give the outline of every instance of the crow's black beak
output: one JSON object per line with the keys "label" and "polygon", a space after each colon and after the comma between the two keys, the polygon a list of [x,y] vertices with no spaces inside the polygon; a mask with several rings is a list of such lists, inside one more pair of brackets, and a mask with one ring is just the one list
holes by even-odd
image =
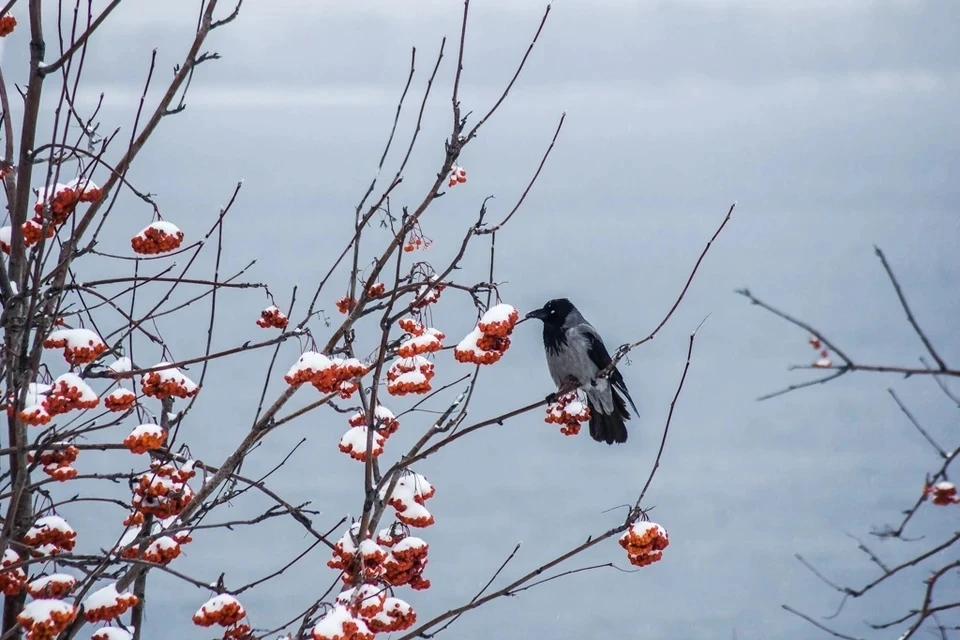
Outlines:
{"label": "crow's black beak", "polygon": [[532,319],[538,319],[542,320],[546,318],[548,314],[546,310],[541,308],[530,312],[525,315],[525,320]]}

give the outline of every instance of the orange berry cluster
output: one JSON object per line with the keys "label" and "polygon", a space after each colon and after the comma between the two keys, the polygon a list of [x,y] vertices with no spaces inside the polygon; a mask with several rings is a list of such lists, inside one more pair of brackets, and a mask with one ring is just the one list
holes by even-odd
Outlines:
{"label": "orange berry cluster", "polygon": [[561,433],[568,436],[577,435],[581,429],[581,424],[590,421],[590,409],[578,397],[577,391],[575,391],[562,396],[555,402],[547,406],[546,411],[545,422],[549,424],[556,424],[561,425]]}
{"label": "orange berry cluster", "polygon": [[364,583],[357,587],[348,589],[340,593],[336,599],[336,603],[346,608],[353,616],[362,618],[372,633],[387,633],[405,630],[411,627],[416,621],[416,615],[412,608],[409,604],[397,598],[387,596],[388,586],[381,583]]}
{"label": "orange berry cluster", "polygon": [[[417,309],[423,309],[429,305],[437,302],[442,292],[445,288],[443,284],[436,284],[431,287],[428,285],[424,285],[418,288],[415,297],[420,300],[412,306]],[[438,276],[435,275],[430,278],[431,284],[437,280]]]}
{"label": "orange berry cluster", "polygon": [[117,618],[139,602],[139,598],[135,594],[117,592],[115,583],[111,583],[90,595],[84,601],[84,616],[88,622],[95,622],[108,621]]}
{"label": "orange berry cluster", "polygon": [[80,410],[94,408],[99,404],[99,399],[90,387],[76,374],[69,373],[61,376],[54,382],[49,392],[42,403],[48,414],[52,416],[66,413],[75,409]]}
{"label": "orange berry cluster", "polygon": [[424,333],[425,329],[422,325],[412,318],[403,318],[398,321],[398,326],[404,331],[414,336],[419,336]]}
{"label": "orange berry cluster", "polygon": [[[398,420],[392,412],[382,405],[378,405],[375,411],[374,420],[374,427],[378,433],[387,438],[398,430],[400,424]],[[364,411],[362,410],[352,415],[347,422],[353,427],[367,426],[368,422]]]}
{"label": "orange berry cluster", "polygon": [[24,536],[23,541],[26,545],[37,548],[38,555],[53,555],[62,551],[71,551],[75,548],[77,534],[63,518],[55,515],[39,518]]}
{"label": "orange berry cluster", "polygon": [[348,296],[344,296],[336,301],[336,305],[340,313],[347,314],[354,310],[358,304],[357,300]]}
{"label": "orange berry cluster", "polygon": [[54,575],[38,578],[27,584],[26,589],[30,596],[37,599],[62,598],[68,595],[72,590],[76,583],[76,578],[67,574],[52,574]]}
{"label": "orange berry cluster", "polygon": [[69,626],[76,617],[77,611],[76,607],[61,600],[49,599],[34,600],[25,606],[17,617],[18,624],[27,632],[26,636],[27,640],[51,640],[55,638]]}
{"label": "orange berry cluster", "polygon": [[944,506],[952,504],[960,504],[960,496],[954,483],[943,481],[930,486],[925,487],[924,496],[932,496],[932,503],[939,506]]}
{"label": "orange berry cluster", "polygon": [[134,428],[130,434],[124,439],[123,443],[133,454],[143,454],[149,451],[157,449],[163,446],[166,441],[167,435],[167,431],[159,425],[145,424]]}
{"label": "orange berry cluster", "polygon": [[382,282],[377,282],[369,286],[367,290],[367,296],[371,298],[375,298],[380,296],[384,294],[386,290],[386,285]]}
{"label": "orange berry cluster", "polygon": [[286,329],[289,323],[287,316],[275,306],[271,306],[261,311],[261,316],[255,323],[262,328],[273,328]]}
{"label": "orange berry cluster", "polygon": [[446,336],[442,331],[431,328],[422,329],[421,334],[416,334],[411,338],[401,344],[397,352],[399,356],[405,358],[423,354],[432,353],[439,351],[443,348],[442,341]]}
{"label": "orange berry cluster", "polygon": [[27,576],[23,568],[9,569],[9,567],[22,561],[20,555],[8,547],[4,552],[2,560],[0,564],[0,592],[7,596],[15,596],[21,592],[27,580]]}
{"label": "orange berry cluster", "polygon": [[225,627],[233,626],[247,616],[244,608],[236,598],[228,594],[220,594],[208,600],[193,616],[193,621],[197,626],[209,627],[216,624]]}
{"label": "orange berry cluster", "polygon": [[177,515],[192,501],[194,494],[187,481],[196,474],[194,470],[186,465],[180,470],[170,464],[164,464],[154,461],[151,465],[152,470],[141,475],[134,487],[133,507],[147,515],[151,514],[159,518],[167,518]]}
{"label": "orange berry cluster", "polygon": [[467,183],[466,170],[455,164],[451,169],[450,176],[448,182],[448,187],[452,188],[458,184]]}
{"label": "orange berry cluster", "polygon": [[390,554],[384,564],[384,570],[382,578],[386,583],[394,587],[407,585],[416,590],[428,589],[431,585],[430,581],[422,576],[426,565],[429,546],[426,542],[417,537],[406,535],[401,537],[394,535],[392,531],[386,546],[390,547]]}
{"label": "orange berry cluster", "polygon": [[403,247],[404,251],[409,253],[419,249],[427,249],[433,244],[433,240],[422,235],[418,227],[412,231]]}
{"label": "orange berry cluster", "polygon": [[387,372],[387,390],[391,395],[400,396],[411,393],[420,394],[428,393],[431,389],[430,382],[435,375],[434,364],[419,355],[405,358],[399,358],[393,362]]}
{"label": "orange berry cluster", "polygon": [[829,351],[822,345],[822,341],[816,336],[811,336],[808,340],[808,342],[814,350],[818,352],[819,359],[814,362],[813,366],[819,368],[828,368],[832,366],[832,362],[829,357]]}
{"label": "orange berry cluster", "polygon": [[[160,565],[166,565],[181,555],[181,542],[169,536],[162,536],[149,543],[141,554],[138,541],[128,546],[121,551],[121,557],[128,559],[138,559]],[[193,540],[188,537],[183,543]]]}
{"label": "orange berry cluster", "polygon": [[303,354],[283,378],[291,386],[310,382],[320,393],[340,393],[342,397],[351,395],[359,386],[351,383],[354,379],[361,377],[367,373],[368,367],[355,358],[329,358],[325,355],[314,351],[308,351]]}
{"label": "orange berry cluster", "polygon": [[15,16],[7,15],[0,18],[0,37],[5,37],[14,31],[17,24]]}
{"label": "orange berry cluster", "polygon": [[172,251],[180,246],[184,238],[184,233],[175,225],[165,221],[159,221],[150,224],[139,233],[131,239],[131,245],[134,252],[143,255],[155,255]]}
{"label": "orange berry cluster", "polygon": [[493,364],[500,360],[504,353],[510,346],[510,336],[519,318],[519,314],[516,308],[503,303],[493,306],[485,312],[478,323],[477,327],[460,342],[454,350],[454,358],[460,362],[481,365],[488,365]]}
{"label": "orange berry cluster", "polygon": [[91,363],[101,356],[108,348],[96,333],[87,329],[60,329],[52,332],[44,342],[43,347],[48,349],[63,348],[64,359],[71,365],[76,366]]}
{"label": "orange berry cluster", "polygon": [[[396,518],[401,522],[412,527],[423,528],[433,525],[435,521],[432,515],[425,507],[425,502],[435,495],[436,490],[424,476],[412,471],[408,471],[399,477],[390,495],[386,502],[396,510]],[[380,498],[386,498],[386,490],[390,487],[385,487]]]}
{"label": "orange berry cluster", "polygon": [[127,527],[141,525],[144,523],[145,519],[143,513],[138,511],[133,511],[127,515],[122,524]]}
{"label": "orange berry cluster", "polygon": [[104,405],[106,409],[112,412],[121,412],[126,411],[132,408],[136,401],[136,395],[133,391],[123,388],[118,388],[104,397]]}
{"label": "orange berry cluster", "polygon": [[[70,445],[65,448],[46,450],[40,452],[38,459],[44,473],[57,480],[63,482],[73,478],[78,474],[77,470],[71,466],[76,460],[80,451],[75,446]],[[28,455],[28,460],[32,462],[36,459],[32,453]]]}
{"label": "orange berry cluster", "polygon": [[663,551],[669,544],[669,538],[665,529],[659,525],[651,522],[639,522],[631,525],[629,529],[620,537],[619,543],[627,552],[630,563],[635,566],[642,567],[656,562],[662,559]]}
{"label": "orange berry cluster", "polygon": [[141,388],[144,395],[162,400],[167,397],[186,398],[195,396],[199,391],[199,387],[176,368],[171,368],[150,372],[143,376],[141,383]]}
{"label": "orange berry cluster", "polygon": [[336,605],[320,619],[311,630],[311,637],[315,640],[374,640],[375,634],[371,632],[364,620],[354,615],[346,606]]}
{"label": "orange berry cluster", "polygon": [[48,239],[52,238],[56,233],[56,228],[52,225],[47,225],[45,232],[42,223],[34,220],[28,220],[22,224],[21,228],[25,246],[30,247],[39,242],[41,238],[45,237]]}
{"label": "orange berry cluster", "polygon": [[415,612],[409,604],[404,601],[394,597],[387,597],[380,612],[366,620],[369,628],[373,633],[388,633],[401,631],[411,628],[416,621],[417,617]]}
{"label": "orange berry cluster", "polygon": [[[364,425],[352,427],[342,437],[338,446],[340,451],[347,454],[352,458],[361,462],[365,462],[367,458],[367,451],[368,429],[365,423]],[[374,432],[370,454],[374,459],[380,456],[384,452],[385,437],[378,432]]]}

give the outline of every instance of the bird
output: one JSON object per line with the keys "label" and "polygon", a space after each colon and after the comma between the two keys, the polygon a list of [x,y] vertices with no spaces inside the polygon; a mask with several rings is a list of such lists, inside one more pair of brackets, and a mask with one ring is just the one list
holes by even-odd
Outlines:
{"label": "bird", "polygon": [[591,437],[598,442],[605,442],[609,445],[626,442],[628,437],[625,421],[631,418],[621,393],[626,397],[635,414],[639,413],[620,372],[615,366],[607,379],[596,379],[597,374],[611,364],[612,359],[598,332],[567,298],[550,299],[542,308],[527,313],[524,319],[540,319],[543,323],[543,339],[549,372],[559,390],[571,378],[581,385],[587,397],[590,414],[589,429]]}

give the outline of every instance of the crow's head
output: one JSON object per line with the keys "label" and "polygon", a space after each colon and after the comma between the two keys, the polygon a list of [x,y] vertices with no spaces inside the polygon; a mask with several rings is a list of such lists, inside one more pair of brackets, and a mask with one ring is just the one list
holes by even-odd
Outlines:
{"label": "crow's head", "polygon": [[560,298],[548,301],[543,307],[525,315],[525,319],[540,319],[546,324],[559,326],[563,325],[569,315],[577,310],[567,298]]}

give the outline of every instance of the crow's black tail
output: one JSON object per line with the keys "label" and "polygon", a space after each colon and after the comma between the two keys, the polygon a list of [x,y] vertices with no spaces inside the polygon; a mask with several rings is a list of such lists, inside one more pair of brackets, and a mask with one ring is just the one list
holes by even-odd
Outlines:
{"label": "crow's black tail", "polygon": [[613,394],[614,406],[614,413],[603,413],[588,397],[588,405],[590,412],[589,428],[591,437],[598,442],[605,442],[609,445],[626,442],[628,436],[625,421],[629,419],[630,415],[623,400],[614,388],[610,390]]}

